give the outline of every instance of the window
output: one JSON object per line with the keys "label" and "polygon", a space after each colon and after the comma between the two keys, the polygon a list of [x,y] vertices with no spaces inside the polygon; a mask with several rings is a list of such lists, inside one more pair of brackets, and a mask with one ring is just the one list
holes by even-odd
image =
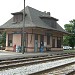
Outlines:
{"label": "window", "polygon": [[8,46],[12,46],[13,35],[12,34],[8,34]]}
{"label": "window", "polygon": [[50,35],[47,35],[47,45],[50,45]]}

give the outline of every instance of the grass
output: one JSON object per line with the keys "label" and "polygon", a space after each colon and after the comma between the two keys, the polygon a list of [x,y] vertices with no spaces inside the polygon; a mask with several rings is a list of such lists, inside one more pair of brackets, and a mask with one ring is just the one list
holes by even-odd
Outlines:
{"label": "grass", "polygon": [[64,50],[64,53],[75,53],[75,50]]}

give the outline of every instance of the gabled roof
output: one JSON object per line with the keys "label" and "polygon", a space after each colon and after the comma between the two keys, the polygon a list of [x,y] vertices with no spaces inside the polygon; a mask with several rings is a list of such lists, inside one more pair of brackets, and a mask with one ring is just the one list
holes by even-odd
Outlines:
{"label": "gabled roof", "polygon": [[[39,11],[35,9],[28,6],[25,8],[26,17],[25,18],[25,27],[36,27],[47,28],[48,29],[60,31],[66,33],[66,31],[56,22],[56,26],[58,27],[55,28],[51,27],[51,26],[43,21],[40,17],[44,18],[42,17],[44,17],[48,18],[53,19],[56,21],[59,19],[57,19],[52,17],[46,13],[44,12]],[[23,26],[23,21],[22,21],[19,23],[13,23],[13,16],[11,19],[6,22],[6,23],[1,26],[0,25],[0,29],[13,28],[22,28]],[[23,12],[23,10],[19,12],[18,13],[21,13]],[[13,15],[16,14],[18,14],[16,13],[12,13]]]}

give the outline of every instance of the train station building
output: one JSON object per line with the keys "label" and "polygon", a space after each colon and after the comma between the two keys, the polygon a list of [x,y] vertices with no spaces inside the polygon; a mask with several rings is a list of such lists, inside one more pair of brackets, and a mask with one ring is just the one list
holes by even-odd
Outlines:
{"label": "train station building", "polygon": [[[54,51],[62,51],[63,49],[63,35],[67,34],[67,32],[56,22],[59,20],[51,16],[50,12],[42,12],[31,7],[27,6],[26,5],[25,12],[25,19],[24,34],[25,36],[23,42],[24,40],[24,44],[25,52],[39,52]],[[6,32],[6,46],[5,50],[17,51],[16,50],[14,47],[22,47],[22,38],[23,22],[23,12],[24,10],[20,11],[21,12],[10,13],[14,16],[4,24],[1,27],[0,25],[0,30],[2,30]]]}

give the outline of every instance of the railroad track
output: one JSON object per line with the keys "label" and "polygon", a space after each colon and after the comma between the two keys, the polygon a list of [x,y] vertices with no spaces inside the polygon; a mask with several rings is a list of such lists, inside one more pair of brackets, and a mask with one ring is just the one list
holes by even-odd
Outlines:
{"label": "railroad track", "polygon": [[65,75],[75,75],[75,69],[73,70],[72,70],[68,73]]}
{"label": "railroad track", "polygon": [[41,71],[29,74],[30,75],[75,75],[75,62],[71,62],[73,63],[70,63],[59,66],[52,68]]}
{"label": "railroad track", "polygon": [[68,58],[75,57],[75,55],[70,55],[66,54],[68,55],[60,55],[48,56],[44,57],[32,58],[27,58],[29,59],[24,58],[18,59],[8,60],[4,60],[0,62],[0,70],[11,68],[24,66],[37,64],[42,63],[53,61],[60,60],[60,59],[64,59]]}

